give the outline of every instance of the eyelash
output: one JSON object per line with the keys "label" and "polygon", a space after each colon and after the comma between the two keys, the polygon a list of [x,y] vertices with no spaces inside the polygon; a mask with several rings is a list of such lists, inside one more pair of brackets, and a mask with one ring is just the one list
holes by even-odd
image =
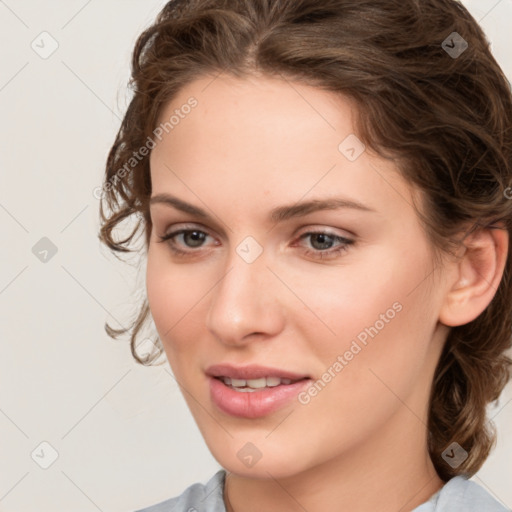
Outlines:
{"label": "eyelash", "polygon": [[[306,256],[310,256],[317,259],[332,259],[348,250],[350,246],[354,244],[354,241],[325,231],[311,231],[303,234],[299,237],[299,240],[316,235],[326,235],[331,238],[335,242],[337,241],[343,244],[334,249],[324,250],[315,250],[307,249],[303,252]],[[167,242],[170,249],[176,256],[181,257],[189,256],[195,252],[194,250],[187,251],[177,248],[175,244],[174,238],[181,234],[196,232],[210,236],[206,232],[196,229],[180,229],[162,236],[158,236],[159,240],[157,243],[162,243]]]}

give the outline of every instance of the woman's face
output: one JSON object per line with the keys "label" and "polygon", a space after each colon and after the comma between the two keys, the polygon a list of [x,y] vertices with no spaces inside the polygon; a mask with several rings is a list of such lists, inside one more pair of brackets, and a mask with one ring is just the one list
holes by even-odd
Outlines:
{"label": "woman's face", "polygon": [[[448,328],[437,322],[446,286],[432,283],[439,270],[434,267],[428,242],[412,206],[411,189],[399,175],[393,162],[373,157],[355,136],[353,103],[322,90],[293,82],[267,78],[237,79],[223,75],[190,83],[161,113],[162,123],[174,117],[151,154],[152,203],[151,208],[152,230],[147,263],[147,290],[151,313],[174,374],[210,450],[222,466],[235,473],[260,477],[284,477],[331,461],[357,461],[400,460],[400,454],[426,451],[427,404],[432,377]],[[174,237],[161,243],[160,237],[178,232]],[[176,201],[164,202],[165,194]]]}

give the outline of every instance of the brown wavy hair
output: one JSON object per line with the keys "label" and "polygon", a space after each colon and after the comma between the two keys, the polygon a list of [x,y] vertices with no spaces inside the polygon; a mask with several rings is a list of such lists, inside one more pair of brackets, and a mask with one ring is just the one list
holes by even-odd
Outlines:
{"label": "brown wavy hair", "polygon": [[[449,0],[177,0],[166,3],[154,23],[140,35],[133,51],[130,85],[133,95],[108,158],[100,205],[100,240],[115,252],[147,252],[152,227],[148,204],[151,191],[149,158],[132,159],[154,136],[160,112],[184,86],[199,78],[224,72],[242,78],[257,74],[297,81],[352,98],[358,106],[357,131],[359,138],[380,156],[394,159],[404,179],[420,189],[425,207],[416,210],[436,255],[453,250],[464,241],[456,235],[469,226],[466,234],[481,228],[505,229],[512,235],[512,101],[510,85],[490,51],[489,43],[479,25],[459,1]],[[451,328],[436,370],[430,396],[428,426],[428,449],[438,475],[445,481],[458,474],[473,475],[482,465],[497,441],[494,423],[486,418],[486,405],[496,400],[509,379],[512,361],[505,353],[512,345],[512,258],[509,250],[502,280],[489,306],[471,323]],[[105,324],[106,332],[114,338],[131,330],[131,353],[139,364],[153,364],[155,357],[140,359],[136,349],[137,338],[150,315],[149,304],[145,298],[131,326],[116,330]],[[470,454],[456,469],[446,463],[441,454],[454,440]],[[139,219],[128,237],[115,241],[113,229],[134,215]],[[141,227],[146,239],[143,249],[135,248],[134,238]],[[455,31],[468,43],[460,55],[449,54],[450,48],[463,49]],[[160,341],[156,339],[157,356],[164,352]]]}

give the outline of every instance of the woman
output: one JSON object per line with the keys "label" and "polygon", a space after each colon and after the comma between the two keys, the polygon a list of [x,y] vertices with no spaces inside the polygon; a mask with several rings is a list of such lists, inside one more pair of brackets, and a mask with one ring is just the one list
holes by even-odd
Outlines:
{"label": "woman", "polygon": [[[509,381],[512,285],[509,237],[512,227],[512,205],[508,191],[512,181],[512,100],[508,82],[490,52],[484,34],[463,6],[452,0],[207,0],[169,2],[136,43],[132,65],[134,95],[108,158],[101,215],[101,239],[115,251],[128,251],[136,231],[142,226],[147,257],[147,298],[132,328],[131,351],[139,363],[151,363],[136,352],[137,335],[150,314],[159,333],[157,345],[166,356],[207,445],[223,468],[206,484],[194,484],[177,497],[148,508],[145,512],[204,510],[222,512],[347,510],[352,511],[506,511],[496,499],[468,478],[481,468],[496,438],[484,411]],[[116,241],[112,230],[132,214],[140,214],[140,221],[130,237]],[[112,337],[123,333],[107,327]]]}

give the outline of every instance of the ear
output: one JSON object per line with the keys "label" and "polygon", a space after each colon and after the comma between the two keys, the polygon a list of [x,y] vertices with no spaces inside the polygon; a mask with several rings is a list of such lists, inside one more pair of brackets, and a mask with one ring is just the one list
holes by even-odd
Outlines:
{"label": "ear", "polygon": [[467,324],[479,316],[491,302],[497,290],[503,274],[508,252],[509,239],[508,232],[502,223],[497,226],[477,229],[462,242],[465,250],[456,262],[452,262],[454,273],[449,273],[452,278],[439,314],[439,321],[448,326],[457,326]]}

